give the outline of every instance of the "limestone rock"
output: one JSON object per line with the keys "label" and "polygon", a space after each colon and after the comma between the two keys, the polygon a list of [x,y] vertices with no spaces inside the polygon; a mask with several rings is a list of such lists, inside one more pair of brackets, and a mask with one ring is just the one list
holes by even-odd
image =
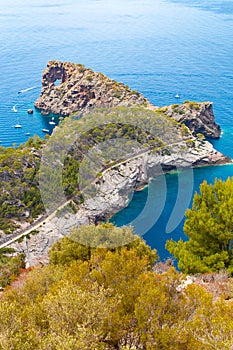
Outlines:
{"label": "limestone rock", "polygon": [[48,62],[47,68],[44,71],[42,77],[42,85],[41,96],[36,100],[35,105],[44,115],[51,113],[67,116],[75,112],[80,112],[82,113],[92,108],[120,106],[131,106],[136,104],[139,105],[152,106],[149,102],[143,95],[136,91],[131,90],[128,86],[110,79],[101,73],[95,72],[87,68],[80,64],[76,64],[68,62],[62,62],[54,60]]}
{"label": "limestone rock", "polygon": [[[152,109],[158,109],[158,107],[154,106],[140,93],[131,89],[126,85],[117,82],[100,73],[84,67],[82,64],[76,64],[69,62],[63,62],[56,60],[48,61],[47,68],[43,71],[42,78],[42,84],[41,95],[35,102],[35,107],[40,110],[44,116],[51,113],[63,116],[68,116],[73,113],[79,112],[81,114],[93,108],[120,106],[142,105]],[[180,105],[167,106],[160,108],[166,115],[186,125],[194,135],[201,133],[206,137],[213,138],[219,138],[221,133],[220,127],[215,121],[211,102],[202,102],[200,103],[187,101]]]}
{"label": "limestone rock", "polygon": [[216,139],[220,137],[221,132],[220,125],[216,124],[213,111],[213,106],[212,108],[213,103],[209,102],[202,102],[200,103],[188,101],[180,105],[174,105],[166,107],[164,109],[165,114],[173,118],[177,121],[185,124],[194,135],[196,135],[199,133],[203,134],[205,137],[212,138]]}

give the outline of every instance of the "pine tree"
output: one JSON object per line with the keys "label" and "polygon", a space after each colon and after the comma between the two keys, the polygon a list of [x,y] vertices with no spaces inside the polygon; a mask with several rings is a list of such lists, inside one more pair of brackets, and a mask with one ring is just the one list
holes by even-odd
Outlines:
{"label": "pine tree", "polygon": [[184,242],[181,238],[178,242],[171,240],[167,242],[166,247],[178,260],[178,267],[185,273],[201,273],[214,271],[218,271],[222,269],[228,269],[229,273],[233,273],[233,252],[232,248],[233,238],[233,178],[228,178],[225,182],[219,179],[215,180],[214,184],[208,184],[205,180],[200,187],[200,194],[196,193],[193,200],[192,208],[187,210],[186,215],[186,219],[184,225],[184,232],[190,240]]}

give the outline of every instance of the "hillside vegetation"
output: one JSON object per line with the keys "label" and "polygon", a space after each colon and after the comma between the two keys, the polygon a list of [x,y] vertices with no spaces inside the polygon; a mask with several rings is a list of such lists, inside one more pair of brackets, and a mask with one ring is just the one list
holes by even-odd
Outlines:
{"label": "hillside vegetation", "polygon": [[[79,190],[92,182],[97,181],[103,171],[112,166],[117,162],[130,158],[142,152],[148,151],[160,155],[171,155],[174,149],[180,149],[181,153],[187,151],[194,146],[193,137],[189,130],[184,124],[178,123],[161,112],[153,111],[140,106],[131,108],[121,107],[116,107],[108,109],[98,109],[82,116],[82,118],[78,115],[64,119],[59,128],[56,129],[52,137],[48,141],[44,154],[44,159],[40,168],[43,190],[43,199],[45,203],[49,202],[50,198],[54,198],[56,204],[64,202],[63,190],[64,188],[67,196],[72,196],[78,203],[81,199]],[[80,176],[80,164],[82,168]]]}
{"label": "hillside vegetation", "polygon": [[[153,266],[157,253],[152,250],[138,237],[128,245],[113,249],[103,248],[109,243],[107,238],[111,232],[111,240],[117,235],[133,235],[130,228],[114,228],[110,223],[98,226],[83,227],[73,233],[72,239],[66,237],[52,248],[50,252],[51,263],[47,266],[36,268],[29,274],[24,284],[19,288],[6,290],[0,300],[0,347],[5,350],[39,350],[55,349],[53,350],[128,349],[157,350],[161,349],[176,350],[186,349],[221,350],[230,350],[233,340],[232,301],[227,303],[221,298],[214,301],[212,295],[196,284],[192,284],[183,289],[182,285],[186,275],[180,274],[172,267],[162,274],[155,272]],[[97,248],[88,248],[78,243],[78,236],[88,232],[93,237],[97,236],[102,244]]]}
{"label": "hillside vegetation", "polygon": [[[49,197],[55,198],[59,193],[58,188],[62,180],[62,191],[68,199],[73,198],[78,205],[82,200],[82,195],[80,191],[79,176],[78,176],[80,164],[82,164],[83,179],[89,180],[90,176],[98,178],[103,170],[114,164],[118,160],[126,159],[143,150],[149,150],[160,153],[164,152],[170,154],[170,143],[180,143],[184,137],[188,140],[192,138],[187,128],[161,113],[149,110],[142,107],[127,108],[123,107],[109,109],[100,109],[82,117],[81,121],[76,115],[65,119],[55,131],[52,138],[46,141],[37,137],[29,139],[27,143],[16,148],[0,148],[0,230],[7,234],[14,232],[24,222],[31,222],[45,211],[39,189],[39,170],[44,193]],[[62,163],[62,173],[55,167]],[[41,165],[42,153],[45,160]],[[88,151],[93,150],[90,158]],[[192,146],[188,143],[187,148]]]}
{"label": "hillside vegetation", "polygon": [[16,148],[10,147],[8,148],[0,147],[0,230],[4,231],[4,233],[12,233],[19,225],[21,221],[31,221],[44,211],[38,187],[38,172],[40,164],[40,160],[42,151],[45,141],[37,137],[29,139],[27,143]]}
{"label": "hillside vegetation", "polygon": [[178,259],[178,267],[185,273],[203,273],[223,270],[227,270],[232,276],[233,272],[233,251],[232,247],[233,241],[233,224],[232,220],[233,214],[233,178],[228,178],[225,182],[220,179],[216,179],[214,184],[208,184],[205,180],[200,186],[200,193],[195,193],[193,201],[192,208],[187,210],[186,215],[186,219],[184,225],[184,232],[189,240],[185,241],[181,239],[177,242],[169,240],[166,245],[167,249]]}

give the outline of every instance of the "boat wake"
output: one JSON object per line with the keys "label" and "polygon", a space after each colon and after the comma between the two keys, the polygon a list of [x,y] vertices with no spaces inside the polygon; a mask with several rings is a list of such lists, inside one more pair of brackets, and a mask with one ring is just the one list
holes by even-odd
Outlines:
{"label": "boat wake", "polygon": [[15,104],[12,108],[12,111],[17,112],[18,112],[18,109],[17,109]]}
{"label": "boat wake", "polygon": [[24,89],[18,91],[18,94],[26,92],[31,90],[37,87],[38,86],[34,86]]}

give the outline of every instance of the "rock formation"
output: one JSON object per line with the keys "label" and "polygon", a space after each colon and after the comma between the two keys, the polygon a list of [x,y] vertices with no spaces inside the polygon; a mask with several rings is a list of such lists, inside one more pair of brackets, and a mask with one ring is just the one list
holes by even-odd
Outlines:
{"label": "rock formation", "polygon": [[124,106],[139,105],[152,106],[143,95],[136,91],[131,90],[128,86],[110,79],[101,73],[95,72],[87,68],[80,64],[76,64],[68,62],[62,62],[54,60],[48,62],[47,68],[44,71],[42,77],[42,85],[41,96],[35,101],[35,107],[42,111],[40,112],[45,115],[51,113],[63,116],[67,116],[74,112],[84,112],[92,108],[105,107],[110,107],[119,105]]}
{"label": "rock formation", "polygon": [[179,105],[175,105],[164,107],[165,114],[179,122],[184,123],[190,130],[195,135],[202,133],[206,137],[215,139],[220,137],[221,131],[220,127],[215,121],[213,110],[211,102],[205,102],[199,103],[187,101]]}
{"label": "rock formation", "polygon": [[[48,62],[47,67],[43,72],[42,77],[42,88],[40,97],[35,102],[35,107],[40,110],[42,114],[46,115],[51,113],[63,116],[68,116],[73,113],[78,112],[83,113],[93,108],[104,107],[123,106],[142,105],[152,109],[157,109],[158,107],[153,106],[143,95],[136,91],[130,89],[128,86],[110,79],[103,74],[84,67],[83,65],[53,60]],[[206,137],[213,138],[219,138],[221,133],[220,126],[215,123],[213,111],[211,102],[204,102],[200,103],[187,101],[179,106],[178,104],[161,108],[167,116],[171,117],[180,122],[185,124],[194,134],[201,133]]]}

